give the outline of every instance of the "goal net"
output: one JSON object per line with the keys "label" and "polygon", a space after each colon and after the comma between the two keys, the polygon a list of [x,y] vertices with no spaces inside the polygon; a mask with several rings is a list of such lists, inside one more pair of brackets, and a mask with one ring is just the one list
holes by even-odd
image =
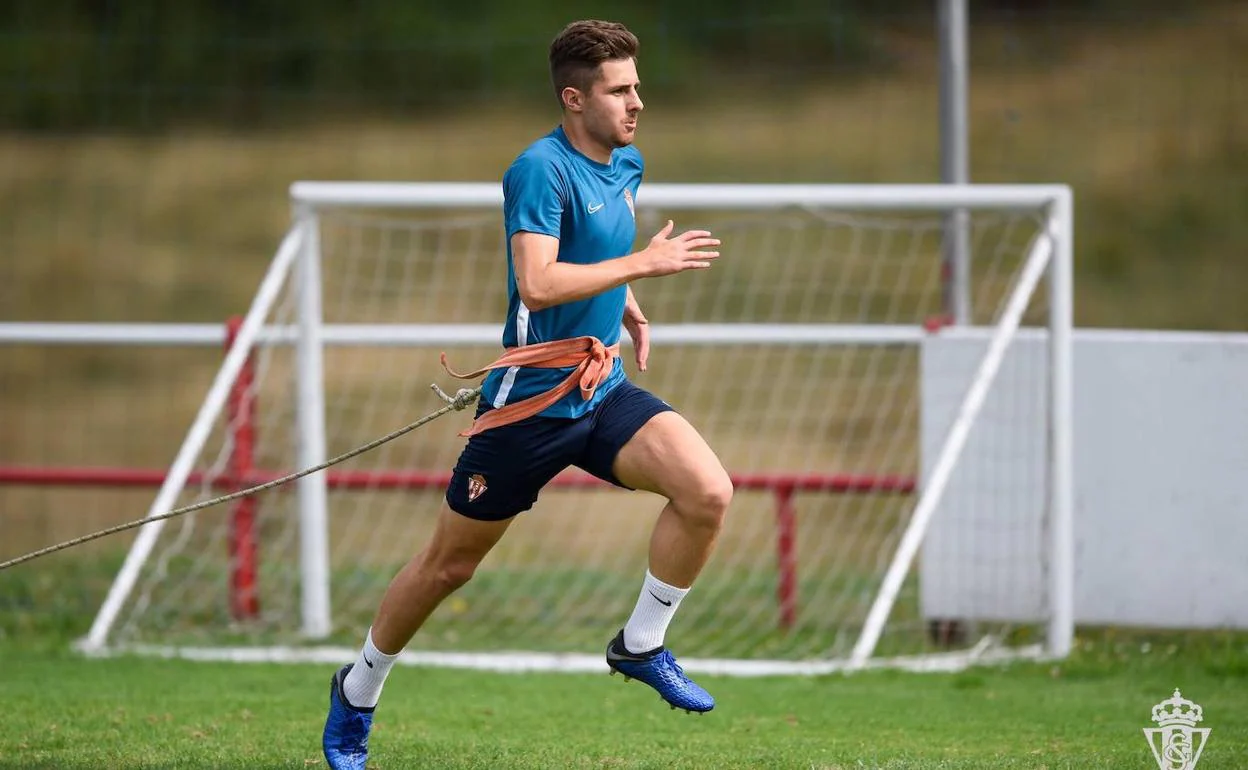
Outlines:
{"label": "goal net", "polygon": [[[1064,654],[1070,642],[1069,453],[1070,196],[1059,186],[792,186],[644,185],[635,206],[640,244],[671,217],[679,230],[705,227],[724,241],[713,269],[636,282],[633,288],[654,329],[649,372],[638,374],[624,336],[628,374],[688,416],[722,458],[738,489],[718,549],[670,629],[668,642],[693,667],[742,672],[817,671],[888,662],[940,666],[1003,655]],[[429,384],[458,389],[437,363],[440,350],[458,367],[471,368],[498,356],[506,301],[501,192],[495,185],[298,183],[291,189],[296,216],[152,508],[153,514],[266,481],[365,444],[441,406]],[[451,414],[343,464],[248,499],[142,527],[83,647],[236,658],[343,657],[357,646],[391,577],[429,538],[471,412]],[[408,648],[410,660],[517,668],[546,665],[601,667],[600,650],[628,616],[644,573],[650,528],[663,502],[652,494],[613,489],[572,469],[559,477],[519,519],[469,583],[442,605]],[[966,261],[948,258],[954,240],[969,244]],[[945,310],[961,300],[965,316],[952,325]]]}

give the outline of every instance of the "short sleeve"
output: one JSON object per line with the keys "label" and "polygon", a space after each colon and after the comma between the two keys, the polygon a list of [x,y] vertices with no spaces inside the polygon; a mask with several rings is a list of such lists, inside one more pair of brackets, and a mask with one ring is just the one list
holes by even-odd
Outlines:
{"label": "short sleeve", "polygon": [[517,232],[532,232],[560,238],[562,216],[566,199],[563,182],[556,166],[550,159],[530,154],[524,154],[518,158],[506,172],[503,179],[505,229],[508,240]]}

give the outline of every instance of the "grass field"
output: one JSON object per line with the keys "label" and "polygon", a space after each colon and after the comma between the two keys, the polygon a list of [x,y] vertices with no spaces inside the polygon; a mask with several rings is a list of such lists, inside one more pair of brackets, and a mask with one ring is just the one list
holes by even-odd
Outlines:
{"label": "grass field", "polygon": [[[1237,770],[1248,766],[1248,633],[1083,629],[1079,632],[1073,654],[1063,661],[976,668],[953,674],[919,674],[885,670],[816,677],[725,678],[696,676],[717,697],[717,710],[700,718],[669,710],[643,685],[594,674],[503,674],[400,666],[393,672],[377,721],[371,768],[769,768],[865,770],[1154,768],[1144,734],[1154,706],[1178,690],[1205,709],[1201,726],[1213,729],[1198,770]],[[0,731],[0,768],[267,768],[320,766],[319,741],[332,665],[226,664],[129,657],[91,659],[70,651],[73,640],[83,635],[94,608],[76,589],[99,577],[91,566],[61,561],[58,580],[28,583],[19,572],[0,576],[0,678],[5,729]],[[698,606],[690,603],[668,638],[684,657],[698,657],[716,626],[699,635],[686,633]]]}
{"label": "grass field", "polygon": [[[1248,766],[1248,638],[1224,637],[1099,635],[1062,663],[1018,665],[950,674],[908,674],[886,671],[808,678],[698,678],[717,696],[717,710],[700,718],[669,710],[643,685],[601,675],[501,674],[403,667],[394,670],[377,717],[370,768],[686,768],[903,769],[1014,768],[1037,770],[1155,767],[1143,733],[1154,706],[1177,689],[1204,708],[1204,726],[1212,729],[1199,769],[1226,770]],[[320,766],[319,740],[331,667],[300,665],[233,665],[138,659],[91,660],[52,650],[37,652],[0,642],[5,728],[0,733],[0,768],[266,768]]]}

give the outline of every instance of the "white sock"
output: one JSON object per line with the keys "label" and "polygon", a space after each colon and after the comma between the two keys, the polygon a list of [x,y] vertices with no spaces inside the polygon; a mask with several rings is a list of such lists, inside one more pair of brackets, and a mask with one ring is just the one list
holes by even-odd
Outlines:
{"label": "white sock", "polygon": [[629,652],[638,653],[647,652],[663,645],[666,631],[680,603],[689,590],[675,587],[658,580],[647,570],[642,588],[636,605],[632,614],[623,629],[624,645]]}
{"label": "white sock", "polygon": [[397,659],[398,654],[386,654],[379,651],[373,643],[371,628],[357,660],[343,681],[343,693],[348,703],[357,708],[375,708],[388,673]]}

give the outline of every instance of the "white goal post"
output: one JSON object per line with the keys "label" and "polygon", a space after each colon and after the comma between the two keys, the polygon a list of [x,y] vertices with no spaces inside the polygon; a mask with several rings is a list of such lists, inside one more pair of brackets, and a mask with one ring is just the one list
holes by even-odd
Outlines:
{"label": "white goal post", "polygon": [[[1065,656],[1073,640],[1071,389],[1072,196],[1064,185],[797,185],[643,184],[636,202],[639,240],[670,216],[679,228],[708,226],[724,239],[724,257],[706,274],[644,282],[636,291],[652,322],[657,361],[641,383],[687,412],[724,459],[740,490],[725,539],[676,623],[691,670],[755,673],[834,671],[884,663],[942,668],[1006,656]],[[297,182],[291,186],[292,223],[148,515],[221,493],[212,473],[225,474],[240,435],[226,419],[226,404],[247,366],[259,408],[254,461],[274,473],[310,467],[433,410],[429,382],[450,385],[433,364],[442,348],[464,366],[493,355],[500,342],[503,311],[502,191],[496,184]],[[121,650],[227,659],[336,659],[351,651],[394,568],[417,547],[440,502],[440,485],[462,443],[454,414],[355,463],[298,480],[297,493],[262,497],[255,532],[263,595],[251,616],[230,611],[226,519],[210,510],[142,527],[81,648],[98,654]],[[645,563],[636,533],[646,534],[653,499],[613,491],[575,474],[513,527],[517,543],[491,555],[471,584],[444,605],[412,644],[407,660],[504,669],[603,665],[588,639],[615,633],[609,624],[634,597]],[[1001,537],[1011,553],[1044,575],[1034,603],[1023,615],[957,578],[929,581],[943,590],[979,592],[968,617],[927,617],[918,564],[951,485],[985,528],[943,540],[946,559],[923,570],[958,570],[956,537]],[[955,329],[940,321],[944,214],[965,211],[972,235],[971,325]],[[998,376],[1013,360],[1011,343],[1024,331],[1044,336],[1047,360],[1042,380]],[[978,336],[984,343],[971,374],[954,375],[930,341],[957,334]],[[992,423],[1042,409],[1046,433],[1003,439]],[[1042,527],[998,527],[988,507],[1004,500],[1003,521],[1025,509]],[[544,627],[566,628],[545,647],[530,627],[540,614]],[[956,394],[934,419],[928,391]],[[1042,485],[1007,488],[1006,478],[1039,474]],[[604,510],[634,516],[624,531]]]}

